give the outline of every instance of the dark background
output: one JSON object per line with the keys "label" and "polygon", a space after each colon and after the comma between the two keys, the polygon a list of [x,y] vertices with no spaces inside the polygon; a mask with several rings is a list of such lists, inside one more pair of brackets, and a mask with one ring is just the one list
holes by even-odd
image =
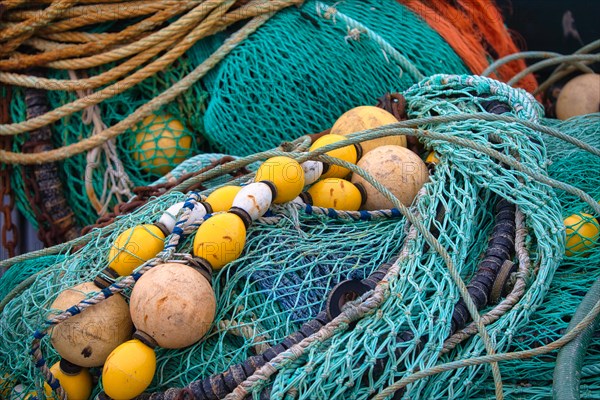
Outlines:
{"label": "dark background", "polygon": [[584,45],[600,38],[600,0],[576,0],[572,1],[562,0],[497,0],[497,4],[501,9],[505,17],[506,25],[524,40],[524,44],[517,38],[517,42],[523,50],[544,50],[567,54],[572,53],[583,45],[572,37],[564,38],[562,20],[565,13],[570,10],[575,20],[575,26],[581,37]]}

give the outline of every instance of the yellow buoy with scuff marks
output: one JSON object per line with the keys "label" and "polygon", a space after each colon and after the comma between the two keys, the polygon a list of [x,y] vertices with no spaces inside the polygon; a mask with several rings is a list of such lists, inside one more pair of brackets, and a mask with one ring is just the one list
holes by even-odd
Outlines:
{"label": "yellow buoy with scuff marks", "polygon": [[[354,145],[350,144],[349,145],[336,149],[330,151],[325,154],[348,162],[354,164],[358,161],[358,153],[357,149]],[[316,140],[309,149],[310,152],[330,144],[336,143],[347,140],[343,135],[327,134]],[[350,172],[350,170],[341,166],[330,164],[326,172],[322,174],[321,178],[345,178]]]}
{"label": "yellow buoy with scuff marks", "polygon": [[107,395],[114,400],[129,400],[141,394],[150,384],[154,376],[156,368],[156,356],[153,349],[138,339],[133,339],[122,344],[111,353],[103,367],[102,376],[102,381],[104,389]]}
{"label": "yellow buoy with scuff marks", "polygon": [[362,195],[359,189],[352,183],[346,180],[338,178],[326,178],[316,183],[307,191],[312,201],[312,205],[325,208],[332,208],[338,210],[353,211],[357,211],[360,207],[362,203]]}
{"label": "yellow buoy with scuff marks", "polygon": [[[65,391],[68,400],[86,400],[91,396],[93,382],[92,381],[92,377],[87,368],[82,368],[77,371],[76,369],[72,371],[64,371],[61,367],[61,362],[56,362],[50,369],[55,378],[59,381],[60,385]],[[44,383],[44,390],[47,398],[54,398],[54,393],[51,388],[47,383]]]}
{"label": "yellow buoy with scuff marks", "polygon": [[193,244],[194,255],[204,259],[208,262],[213,269],[220,269],[230,262],[238,258],[242,252],[246,241],[246,227],[243,221],[238,215],[231,213],[224,213],[222,214],[217,214],[208,219],[201,225],[196,233]]}
{"label": "yellow buoy with scuff marks", "polygon": [[155,257],[164,247],[165,232],[162,231],[160,227],[154,224],[145,224],[129,228],[119,235],[109,250],[108,261],[108,267],[112,269],[122,276],[129,276],[134,270],[145,262]]}
{"label": "yellow buoy with scuff marks", "polygon": [[207,197],[205,201],[210,205],[214,213],[218,212],[227,211],[231,208],[234,200],[236,196],[242,188],[241,186],[228,185],[219,188],[214,191]]}
{"label": "yellow buoy with scuff marks", "polygon": [[295,160],[289,157],[281,156],[277,156],[268,159],[260,165],[256,173],[255,182],[268,181],[272,183],[276,190],[276,196],[272,203],[278,204],[288,202],[296,198],[301,193],[305,183],[304,171],[301,165]]}

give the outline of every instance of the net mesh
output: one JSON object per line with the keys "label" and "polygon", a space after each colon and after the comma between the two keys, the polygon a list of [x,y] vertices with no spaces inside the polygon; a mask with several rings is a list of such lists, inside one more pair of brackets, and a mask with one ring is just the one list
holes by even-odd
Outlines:
{"label": "net mesh", "polygon": [[[350,329],[341,325],[328,340],[317,341],[296,360],[285,364],[275,376],[253,388],[256,396],[266,387],[272,398],[367,398],[398,379],[443,362],[486,354],[480,336],[472,337],[445,355],[439,354],[450,332],[450,321],[459,293],[441,256],[432,250],[424,251],[425,240],[419,232],[410,236],[405,218],[378,216],[366,220],[314,215],[289,204],[272,208],[271,213],[250,228],[242,256],[212,277],[218,306],[214,325],[205,338],[187,349],[175,350],[158,349],[158,369],[149,392],[184,386],[195,380],[217,373],[277,343],[323,309],[330,289],[344,278],[363,278],[384,262],[397,260],[398,272],[389,277],[389,289],[382,304]],[[474,275],[494,223],[493,206],[501,196],[516,204],[526,217],[526,244],[533,266],[527,279],[527,289],[517,304],[487,328],[497,352],[534,348],[561,336],[585,289],[595,278],[590,272],[598,265],[598,247],[585,256],[566,257],[559,268],[565,245],[563,218],[575,212],[594,213],[580,200],[537,181],[524,173],[508,168],[482,151],[490,147],[517,160],[534,171],[572,184],[598,198],[597,157],[540,133],[518,121],[540,122],[540,108],[527,93],[485,78],[464,76],[433,76],[405,91],[410,118],[442,116],[448,119],[418,126],[422,132],[435,132],[440,137],[425,136],[420,140],[428,148],[434,148],[441,160],[418,202],[412,208],[427,229],[438,228],[440,241],[465,282]],[[144,223],[154,223],[171,204],[186,199],[184,193],[170,192],[110,225],[93,232],[90,240],[79,249],[64,245],[60,255],[33,259],[12,267],[8,275],[0,280],[0,294],[13,290],[20,271],[41,271],[11,296],[11,301],[4,307],[0,324],[0,376],[10,372],[12,386],[17,382],[40,394],[41,377],[28,356],[31,333],[43,325],[49,306],[60,290],[91,279],[106,266],[109,247],[123,230]],[[489,364],[440,373],[407,386],[405,398],[483,398],[494,394]],[[554,355],[500,364],[508,398],[549,395]],[[568,134],[598,146],[598,114],[562,123],[543,121]],[[488,121],[476,117],[450,121],[450,117],[482,112],[490,100],[508,104],[513,121]],[[595,337],[585,365],[584,394],[596,389],[599,341]],[[46,337],[41,346],[49,365],[58,359]],[[191,252],[191,237],[178,245],[177,253]],[[468,139],[475,143],[473,147],[458,145],[454,139]],[[397,339],[401,332],[411,332],[412,339],[404,341]],[[183,163],[172,175],[195,168]],[[443,218],[437,218],[439,206],[446,210]],[[584,164],[590,169],[575,173]]]}
{"label": "net mesh", "polygon": [[[242,43],[204,78],[175,100],[157,112],[158,118],[165,117],[172,121],[165,133],[144,135],[145,131],[158,129],[163,123],[143,123],[117,138],[112,152],[102,147],[93,154],[80,154],[63,161],[60,170],[66,197],[81,227],[89,225],[118,202],[127,200],[132,186],[147,185],[178,164],[184,156],[214,151],[232,155],[246,155],[276,147],[283,141],[295,139],[299,134],[318,132],[329,127],[343,111],[360,104],[375,104],[377,95],[393,89],[405,89],[419,80],[407,65],[425,75],[436,73],[467,73],[468,69],[445,41],[414,14],[395,0],[371,0],[362,2],[307,1],[302,7],[291,7],[280,12]],[[59,120],[52,128],[55,147],[72,144],[90,136],[99,127],[113,125],[185,76],[214,52],[231,33],[231,29],[198,42],[174,64],[121,94],[104,101],[95,108]],[[34,212],[25,190],[23,167],[18,167],[12,179],[20,210],[37,226]],[[12,121],[26,120],[24,92],[16,88],[11,106]],[[76,92],[49,91],[49,107],[54,108],[77,99]],[[192,135],[194,139],[170,142],[174,129]],[[127,20],[97,26],[98,31],[118,30]],[[49,78],[65,79],[69,77],[66,71],[48,70]],[[28,135],[18,135],[12,149],[20,152]],[[86,72],[91,76],[108,71],[109,65]],[[355,28],[354,20],[364,27]],[[378,35],[377,41],[369,35],[374,33]]]}
{"label": "net mesh", "polygon": [[[556,340],[564,334],[574,312],[589,288],[597,278],[595,272],[600,262],[600,246],[592,247],[585,252],[577,252],[565,258],[556,272],[544,301],[536,311],[531,315],[529,325],[516,334],[516,340],[510,345],[513,350],[522,350],[540,346]],[[555,138],[545,138],[550,162],[548,173],[554,178],[572,185],[585,191],[597,200],[600,199],[600,176],[596,173],[600,168],[600,161],[598,157],[580,149],[570,146]],[[552,397],[552,384],[556,353],[519,361],[508,361],[500,364],[507,391],[514,398],[548,399]],[[555,120],[544,120],[545,124],[556,127],[563,132],[597,147],[600,145],[600,113],[579,117],[562,122]],[[600,375],[600,335],[596,332],[589,346],[582,371],[581,398],[600,398],[600,389],[598,382]],[[577,213],[593,214],[588,205],[577,197],[565,192],[557,191],[557,196],[563,207],[563,217],[566,218]],[[488,382],[478,394],[484,398],[493,397],[494,390],[492,382]]]}

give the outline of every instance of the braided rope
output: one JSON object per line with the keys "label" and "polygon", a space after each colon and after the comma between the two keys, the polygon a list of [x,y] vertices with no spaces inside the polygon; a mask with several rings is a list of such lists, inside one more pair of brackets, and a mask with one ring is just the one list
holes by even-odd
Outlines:
{"label": "braided rope", "polygon": [[40,348],[41,339],[46,336],[52,327],[61,323],[73,316],[80,314],[90,307],[101,302],[114,295],[120,293],[126,289],[132,287],[143,274],[156,266],[166,262],[176,255],[175,251],[177,246],[184,237],[195,230],[202,221],[191,223],[189,217],[195,205],[202,200],[200,194],[192,192],[186,200],[182,208],[179,212],[176,224],[163,249],[157,256],[143,263],[137,271],[115,282],[92,297],[85,299],[61,313],[53,316],[45,321],[42,329],[34,332],[31,344],[31,354],[35,360],[35,364],[51,387],[58,395],[61,400],[67,400],[66,394],[48,367]]}
{"label": "braided rope", "polygon": [[56,0],[42,13],[33,18],[28,19],[28,20],[8,27],[0,30],[0,37],[4,43],[0,52],[0,56],[9,53],[21,45],[21,43],[33,35],[37,29],[48,24],[68,9],[72,5],[76,3],[76,0]]}
{"label": "braided rope", "polygon": [[336,18],[339,18],[346,23],[349,28],[358,29],[358,32],[367,34],[369,38],[377,43],[385,53],[389,54],[398,64],[402,68],[400,69],[407,71],[417,82],[425,77],[411,61],[399,52],[387,41],[382,37],[361,23],[338,11],[335,6],[330,6],[321,2],[316,2],[316,11],[319,16],[326,19],[332,19],[335,24]]}
{"label": "braided rope", "polygon": [[[578,56],[587,54],[600,48],[600,39],[592,42],[580,48],[571,55],[563,55],[558,53],[548,52],[531,51],[516,53],[502,58],[491,64],[481,75],[488,76],[503,65],[512,61],[522,59],[550,59],[531,65],[527,70],[530,72],[544,68],[556,64],[549,61],[559,57],[562,61],[558,62],[559,66],[555,69],[547,79],[536,88],[533,94],[536,95],[545,91],[554,83],[574,72],[577,68],[584,73],[594,73],[593,69],[586,65],[598,61],[595,57],[591,57],[582,61]],[[514,76],[511,81],[515,80],[514,84],[523,77]]]}
{"label": "braided rope", "polygon": [[377,285],[374,290],[366,293],[359,299],[346,305],[342,313],[314,334],[309,336],[287,350],[281,353],[256,371],[226,396],[224,400],[240,400],[245,398],[253,388],[266,383],[271,375],[297,360],[313,346],[330,338],[333,334],[347,329],[349,325],[378,308],[390,295],[389,287],[391,282],[396,279],[400,270],[400,262],[409,256],[411,242],[416,239],[418,232],[414,226],[410,225],[405,241],[398,257],[391,266],[386,275]]}
{"label": "braided rope", "polygon": [[474,357],[447,363],[423,370],[406,377],[387,387],[375,396],[372,400],[383,400],[397,391],[411,383],[429,376],[452,370],[494,362],[523,359],[549,353],[560,348],[578,336],[582,331],[588,327],[600,313],[600,302],[599,300],[581,322],[570,331],[558,339],[546,345],[533,349],[520,351],[516,352]]}

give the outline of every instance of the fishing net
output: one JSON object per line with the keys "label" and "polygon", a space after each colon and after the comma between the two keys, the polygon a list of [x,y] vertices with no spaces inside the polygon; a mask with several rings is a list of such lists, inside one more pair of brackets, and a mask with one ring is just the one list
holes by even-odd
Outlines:
{"label": "fishing net", "polygon": [[[600,248],[592,247],[582,255],[572,255],[565,258],[556,272],[544,301],[531,316],[529,325],[516,334],[516,338],[511,347],[514,351],[542,346],[556,340],[564,334],[574,311],[587,291],[597,278],[595,272],[600,264]],[[585,191],[595,199],[600,199],[600,162],[598,157],[554,138],[546,138],[548,157],[551,162],[547,170],[551,177],[570,184]],[[516,398],[551,399],[553,374],[556,360],[556,353],[546,355],[519,361],[506,361],[500,365],[507,393]],[[560,131],[596,147],[600,146],[600,113],[573,118],[560,123],[555,120],[543,121],[548,125],[557,127]],[[593,337],[581,372],[581,398],[600,398],[600,391],[598,381],[600,374],[600,336],[597,332]],[[562,191],[557,191],[556,194],[563,208],[563,218],[581,212],[594,214],[588,205],[577,197]],[[491,382],[480,391],[488,397],[493,396],[493,383]]]}
{"label": "fishing net", "polygon": [[[363,279],[388,262],[392,263],[375,290],[344,309],[340,317],[308,336],[308,346],[279,354],[268,371],[259,370],[250,381],[238,382],[240,393],[269,393],[272,398],[368,398],[394,382],[445,362],[483,356],[491,347],[498,353],[535,347],[561,336],[584,288],[594,279],[589,272],[598,262],[597,250],[587,257],[567,257],[559,269],[565,249],[563,216],[584,209],[596,215],[570,188],[548,181],[549,176],[599,196],[594,173],[598,157],[542,133],[539,105],[525,92],[482,77],[437,75],[424,80],[404,92],[409,120],[397,126],[354,135],[352,142],[393,132],[418,135],[424,147],[434,149],[441,160],[407,215],[403,208],[385,211],[346,213],[291,204],[274,207],[249,229],[243,255],[212,276],[218,312],[211,330],[200,342],[181,350],[158,349],[158,368],[149,393],[184,387],[193,381],[212,377],[282,341],[324,311],[331,288],[345,279]],[[76,284],[91,280],[106,266],[109,247],[123,230],[144,223],[154,223],[171,204],[211,193],[184,194],[184,184],[108,226],[91,232],[76,243],[64,244],[42,258],[32,254],[10,269],[37,268],[40,272],[16,288],[12,279],[0,281],[2,293],[12,292],[2,303],[0,354],[0,376],[11,373],[10,384],[21,383],[40,394],[41,377],[29,355],[32,332],[45,327],[48,308],[58,293]],[[450,346],[455,307],[462,296],[454,278],[473,279],[494,227],[495,209],[501,197],[516,205],[518,218],[517,255],[523,291],[509,295],[514,301],[487,325],[488,336],[468,335]],[[489,363],[439,373],[410,383],[401,394],[407,398],[453,398],[484,397],[494,393]],[[501,363],[501,376],[506,382],[505,394],[518,398],[520,393],[544,394],[551,375],[551,357]],[[240,159],[192,179],[196,182],[222,175],[235,168],[276,155],[319,157],[313,153],[304,153],[306,140],[291,142],[291,154],[276,150]],[[553,125],[556,129],[597,145],[597,115]],[[191,251],[191,237],[179,241],[176,250],[162,252],[160,257],[174,260]],[[58,359],[46,336],[40,343],[47,365]],[[586,362],[588,374],[594,374],[597,354],[594,349]],[[500,117],[485,112],[500,104],[505,112]],[[573,173],[587,162],[590,170]],[[496,305],[480,310],[485,316]]]}
{"label": "fishing net", "polygon": [[[440,36],[413,12],[395,0],[370,0],[361,2],[307,1],[300,6],[281,10],[237,46],[201,80],[114,140],[87,152],[76,154],[60,162],[59,171],[65,198],[79,227],[91,224],[117,204],[132,197],[132,187],[147,185],[191,155],[213,151],[233,155],[247,155],[272,148],[301,134],[317,132],[331,126],[337,116],[355,105],[376,103],[376,95],[392,90],[406,89],[423,77],[435,73],[469,73],[462,60]],[[213,55],[240,26],[234,26],[200,40],[171,65],[124,91],[118,85],[114,87],[115,95],[81,112],[70,114],[51,125],[53,147],[58,148],[78,143],[118,123],[159,94],[170,88]],[[32,179],[25,166],[17,166],[12,177],[18,207],[34,225],[38,225],[41,198],[27,181]],[[118,64],[111,63],[74,72],[50,68],[43,73],[46,77],[63,81],[99,76],[114,69]],[[47,91],[48,111],[82,98],[97,96],[98,91],[109,86],[105,85],[94,91]],[[12,123],[27,120],[26,89],[14,87],[11,109]],[[118,32],[137,20],[124,20],[90,26],[89,32]],[[12,151],[22,153],[29,134],[14,136]],[[166,133],[152,134],[166,127]]]}

